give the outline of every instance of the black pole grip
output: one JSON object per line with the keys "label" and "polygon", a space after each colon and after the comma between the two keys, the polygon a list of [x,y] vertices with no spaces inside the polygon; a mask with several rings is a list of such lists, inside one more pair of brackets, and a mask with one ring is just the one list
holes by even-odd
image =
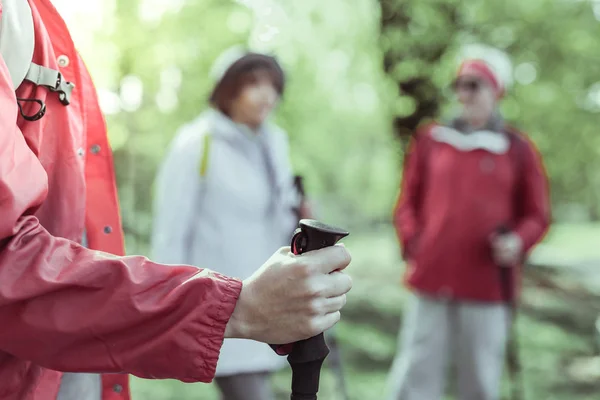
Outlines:
{"label": "black pole grip", "polygon": [[[315,336],[292,344],[291,351],[287,357],[292,370],[292,389],[291,400],[316,400],[319,387],[320,371],[323,363],[330,351],[325,341],[323,333]],[[298,222],[300,227],[294,233],[291,244],[293,254],[300,254],[334,245],[341,239],[350,234],[345,230],[310,219],[303,219]],[[277,350],[277,346],[273,346]]]}

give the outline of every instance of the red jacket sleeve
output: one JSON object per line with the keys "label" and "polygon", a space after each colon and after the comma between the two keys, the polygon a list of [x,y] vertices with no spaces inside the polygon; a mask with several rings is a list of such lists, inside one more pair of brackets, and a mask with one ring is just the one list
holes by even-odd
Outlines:
{"label": "red jacket sleeve", "polygon": [[393,217],[396,233],[402,248],[403,257],[406,259],[410,257],[415,242],[418,229],[418,221],[419,195],[421,179],[421,171],[419,171],[420,157],[419,152],[422,139],[411,138],[404,161],[403,173],[399,196],[394,209]]}
{"label": "red jacket sleeve", "polygon": [[550,205],[549,186],[542,160],[535,147],[527,138],[521,138],[524,142],[523,149],[523,163],[524,183],[520,200],[521,216],[516,225],[515,232],[522,238],[524,247],[525,254],[543,238],[549,227],[551,219]]}
{"label": "red jacket sleeve", "polygon": [[168,266],[154,263],[143,257],[118,257],[85,248],[73,242],[52,236],[40,224],[33,212],[43,201],[47,193],[47,176],[39,161],[29,148],[17,126],[17,104],[5,66],[0,58],[0,201],[0,331],[0,351],[54,370],[80,372],[130,373],[145,378],[173,378],[188,382],[212,380],[223,339],[225,328],[241,290],[241,282],[209,271],[187,266]]}

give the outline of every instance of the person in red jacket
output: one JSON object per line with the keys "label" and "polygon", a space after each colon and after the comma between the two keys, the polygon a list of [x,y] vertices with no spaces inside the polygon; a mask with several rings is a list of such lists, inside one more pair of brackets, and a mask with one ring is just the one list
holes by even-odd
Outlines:
{"label": "person in red jacket", "polygon": [[550,220],[548,185],[541,159],[532,143],[522,134],[504,122],[497,107],[505,89],[497,71],[488,62],[478,59],[468,59],[461,64],[454,85],[455,93],[462,107],[462,115],[447,124],[433,123],[420,127],[413,138],[405,162],[400,195],[394,210],[394,223],[406,263],[405,283],[412,292],[399,341],[398,351],[388,378],[387,398],[397,400],[437,400],[443,398],[446,366],[452,353],[457,364],[458,398],[462,400],[492,400],[498,398],[509,325],[509,309],[503,295],[500,268],[511,268],[512,288],[519,285],[522,259],[546,233]]}
{"label": "person in red jacket", "polygon": [[308,338],[333,326],[338,320],[352,281],[343,271],[351,259],[342,244],[295,257],[286,246],[279,250],[252,276],[243,281],[195,266],[158,264],[140,256],[125,257],[111,151],[93,82],[73,43],[67,27],[49,0],[1,0],[0,81],[0,308],[0,400],[129,400],[128,374],[150,379],[172,378],[185,382],[211,382],[224,338],[244,338],[278,345]]}

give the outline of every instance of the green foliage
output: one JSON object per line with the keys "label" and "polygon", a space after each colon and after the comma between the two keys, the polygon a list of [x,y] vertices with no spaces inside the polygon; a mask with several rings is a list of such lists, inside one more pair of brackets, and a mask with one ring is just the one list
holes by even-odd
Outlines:
{"label": "green foliage", "polygon": [[294,169],[305,176],[309,193],[317,201],[319,214],[328,221],[362,229],[387,221],[399,186],[403,144],[393,138],[392,130],[411,129],[425,117],[448,117],[454,110],[448,87],[455,71],[457,50],[465,43],[482,42],[505,50],[513,59],[516,81],[501,106],[506,116],[530,135],[542,153],[550,180],[555,218],[597,218],[600,211],[600,136],[596,135],[596,121],[600,106],[600,64],[596,62],[600,41],[599,8],[592,3],[542,0],[493,2],[433,1],[315,1],[294,2],[289,0],[253,2],[255,9],[227,0],[177,1],[159,6],[145,0],[119,0],[104,10],[106,23],[82,49],[105,102],[115,108],[107,116],[130,252],[145,253],[151,218],[152,185],[157,168],[176,129],[203,111],[213,83],[208,75],[215,57],[233,44],[251,43],[252,47],[275,53],[288,73],[288,88],[274,119],[289,133]]}
{"label": "green foliage", "polygon": [[555,216],[560,219],[582,214],[584,218],[597,217],[600,200],[600,140],[596,134],[596,117],[600,109],[598,52],[600,27],[591,3],[534,0],[530,2],[401,1],[277,1],[255,2],[255,10],[239,3],[214,0],[176,2],[159,7],[140,0],[118,0],[105,18],[111,27],[97,31],[93,42],[82,49],[105,99],[117,107],[107,116],[130,252],[145,253],[151,221],[152,185],[157,168],[177,128],[204,110],[213,83],[208,74],[215,58],[231,45],[249,43],[252,47],[274,53],[280,59],[288,75],[287,91],[274,119],[289,133],[294,169],[305,176],[308,192],[317,201],[319,214],[328,221],[362,229],[388,222],[399,184],[403,144],[395,139],[391,129],[409,131],[424,118],[451,115],[454,105],[447,89],[455,71],[457,51],[463,43],[483,42],[507,51],[514,63],[515,82],[501,107],[508,118],[528,133],[541,150],[551,182]]}
{"label": "green foliage", "polygon": [[[152,186],[158,166],[176,130],[204,110],[212,84],[208,74],[215,58],[231,45],[245,43],[276,54],[288,73],[288,88],[274,119],[289,133],[294,169],[305,176],[309,194],[317,201],[321,219],[346,227],[353,232],[348,242],[355,260],[351,268],[356,284],[338,332],[347,354],[352,393],[359,399],[378,399],[393,352],[405,294],[398,286],[400,275],[397,243],[392,230],[376,231],[381,223],[388,225],[401,174],[402,144],[394,133],[408,133],[424,118],[451,115],[454,110],[448,87],[455,73],[455,57],[462,44],[480,41],[503,49],[512,57],[516,79],[501,107],[506,116],[530,135],[541,151],[550,178],[555,216],[559,219],[600,217],[600,137],[597,133],[597,121],[600,110],[600,10],[596,2],[553,0],[446,0],[302,0],[259,0],[253,1],[193,0],[164,1],[116,0],[103,6],[104,23],[97,27],[92,38],[79,35],[80,48],[98,86],[107,117],[110,140],[113,147],[128,253],[146,254],[151,222]],[[519,325],[526,338],[528,360],[528,388],[540,399],[590,398],[561,393],[558,387],[569,384],[564,365],[574,355],[592,353],[588,338],[578,336],[557,325],[528,314]],[[146,399],[218,398],[213,385],[186,385],[173,381],[153,382],[134,379],[134,395]],[[592,237],[597,237],[597,228],[586,231],[587,244],[571,231],[560,230],[548,236],[554,243],[568,241],[574,252],[587,252],[586,257],[595,257]],[[273,380],[282,399],[286,398],[290,374],[286,369]],[[333,399],[333,377],[325,371],[322,398]],[[574,259],[555,253],[553,245],[543,245],[540,254],[549,259]],[[78,31],[90,28],[78,22]],[[254,10],[241,3],[255,4]]]}
{"label": "green foliage", "polygon": [[[403,270],[393,233],[387,229],[375,233],[350,235],[344,242],[353,255],[353,261],[349,269],[354,281],[352,293],[344,310],[342,320],[334,329],[340,348],[351,400],[382,399],[388,371],[396,350],[398,331],[407,294],[399,284]],[[591,359],[595,352],[593,341],[593,315],[586,314],[576,299],[564,300],[551,291],[527,287],[524,304],[519,314],[517,325],[517,337],[521,353],[526,399],[591,400],[597,396],[598,381],[587,381],[582,373],[576,373],[574,367],[579,359]],[[218,400],[218,392],[214,384],[184,384],[171,380],[157,382],[132,378],[133,395],[148,400],[182,400],[191,399]],[[588,233],[599,230],[600,226],[556,226],[548,236],[544,245],[554,249],[555,255],[562,259],[579,260],[577,250],[580,242],[592,243]],[[319,398],[337,400],[336,382],[329,365],[325,362],[322,372]],[[274,375],[273,382],[278,400],[289,399],[291,370],[286,368]],[[507,400],[510,387],[508,376],[504,376],[502,391]],[[600,259],[600,249],[596,248],[584,256]],[[447,400],[453,399],[454,385],[449,380]]]}
{"label": "green foliage", "polygon": [[400,96],[390,107],[396,118],[396,130],[400,135],[410,133],[419,122],[428,117],[448,117],[454,113],[448,86],[456,69],[456,57],[461,46],[471,43],[483,43],[505,51],[513,60],[515,81],[502,106],[505,116],[528,134],[540,148],[551,183],[551,189],[556,218],[572,217],[572,208],[567,207],[574,203],[583,207],[585,217],[598,218],[600,199],[600,142],[596,127],[600,104],[599,89],[600,9],[596,2],[541,0],[491,2],[482,0],[468,1],[439,1],[435,0],[415,1],[381,0],[382,16],[382,45],[389,77],[413,102]]}
{"label": "green foliage", "polygon": [[[208,74],[215,58],[230,46],[249,42],[252,47],[274,53],[280,60],[288,74],[288,88],[274,120],[289,133],[292,161],[296,172],[305,175],[307,188],[323,217],[330,222],[354,226],[366,225],[371,221],[388,220],[398,181],[398,146],[389,130],[385,104],[389,103],[383,71],[380,66],[377,8],[367,1],[349,3],[342,0],[274,3],[255,12],[237,3],[212,0],[183,2],[180,8],[174,7],[158,18],[147,20],[138,18],[138,11],[144,2],[137,0],[117,0],[114,12],[114,29],[97,33],[91,55],[94,65],[92,72],[98,84],[118,106],[115,113],[107,115],[111,144],[114,148],[118,182],[129,252],[146,253],[151,219],[152,186],[156,170],[177,128],[197,115],[208,105],[206,101],[213,83]],[[267,41],[263,41],[274,30],[279,33]]]}

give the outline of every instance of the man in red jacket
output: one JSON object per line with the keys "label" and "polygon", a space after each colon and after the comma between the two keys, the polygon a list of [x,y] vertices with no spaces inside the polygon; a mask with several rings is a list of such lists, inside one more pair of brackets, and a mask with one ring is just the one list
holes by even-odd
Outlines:
{"label": "man in red jacket", "polygon": [[388,400],[437,400],[442,398],[445,385],[445,372],[451,351],[457,364],[459,400],[492,400],[498,398],[509,325],[508,307],[504,299],[500,268],[509,268],[512,288],[519,285],[521,263],[524,257],[543,236],[549,225],[550,218],[547,181],[541,161],[532,143],[521,134],[504,123],[497,109],[498,102],[505,89],[494,68],[483,60],[469,59],[462,63],[454,87],[458,100],[462,106],[462,115],[446,125],[435,123],[420,128],[413,139],[405,163],[400,197],[394,210],[394,222],[407,265],[405,281],[412,293],[399,344],[399,351],[389,376]]}
{"label": "man in red jacket", "polygon": [[294,342],[326,330],[337,322],[352,280],[341,271],[351,260],[343,245],[295,256],[285,247],[273,255],[253,276],[244,281],[187,265],[161,265],[139,256],[123,257],[123,240],[112,161],[105,124],[90,75],[75,48],[65,24],[49,0],[0,0],[0,199],[0,400],[130,400],[127,373],[150,379],[172,378],[187,382],[211,382],[224,338],[244,338],[275,344]]}

